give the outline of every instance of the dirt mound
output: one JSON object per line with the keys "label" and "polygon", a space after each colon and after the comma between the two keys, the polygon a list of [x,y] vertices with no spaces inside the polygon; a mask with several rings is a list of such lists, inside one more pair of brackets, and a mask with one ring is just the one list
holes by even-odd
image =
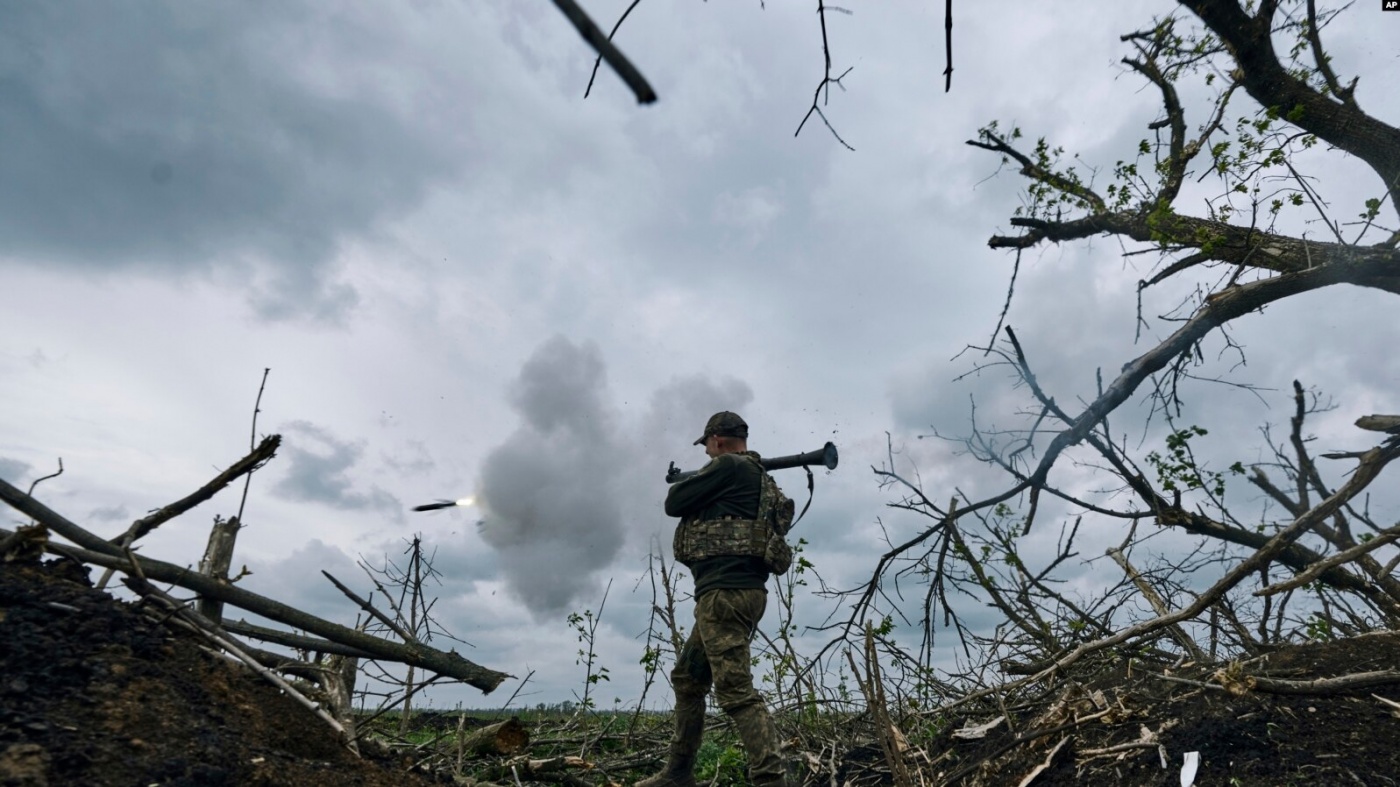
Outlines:
{"label": "dirt mound", "polygon": [[930,754],[948,764],[933,769],[964,784],[1015,784],[1037,769],[1036,787],[1052,785],[1179,785],[1185,754],[1196,751],[1199,761],[1195,784],[1246,787],[1313,784],[1395,785],[1400,782],[1400,713],[1381,699],[1400,700],[1400,679],[1391,671],[1400,660],[1400,632],[1385,632],[1332,642],[1292,646],[1236,664],[1166,666],[1104,662],[1063,682],[1042,701],[1011,708],[1012,724],[1002,723],[984,737],[970,740],[955,738],[952,729],[985,724],[1001,714],[1000,708],[956,719]]}
{"label": "dirt mound", "polygon": [[335,733],[309,711],[257,677],[202,649],[198,640],[150,620],[133,607],[93,588],[86,568],[70,561],[57,560],[44,563],[0,563],[0,786],[9,787],[52,785],[145,785],[217,787],[223,785],[414,785],[428,783],[403,769],[359,759],[340,744]]}
{"label": "dirt mound", "polygon": [[[1391,670],[1400,660],[1400,633],[1390,632],[1334,642],[1290,647],[1234,665],[1155,665],[1107,658],[1078,665],[1054,681],[949,716],[935,711],[898,720],[918,754],[909,760],[925,784],[1016,785],[1034,772],[1030,785],[1179,785],[1183,754],[1199,753],[1198,785],[1393,784],[1400,782],[1400,721],[1393,707],[1371,695],[1400,701],[1400,684]],[[92,588],[87,569],[68,560],[0,563],[0,787],[59,785],[372,785],[423,785],[431,782],[404,763],[358,760],[315,715],[252,674],[203,649],[201,641],[151,620],[132,605]],[[878,745],[852,748],[848,740],[838,782],[864,786],[891,783],[891,772]],[[596,784],[656,767],[656,750],[642,757],[634,750],[609,751],[612,764],[582,776],[550,779]],[[834,759],[826,755],[803,774],[808,784],[831,784]],[[1009,717],[974,739],[954,734],[999,717]],[[779,721],[796,744],[808,730],[790,716]],[[1342,687],[1333,679],[1370,673],[1363,683]],[[813,752],[824,749],[807,740],[798,747]],[[535,750],[533,756],[553,756],[559,752]]]}

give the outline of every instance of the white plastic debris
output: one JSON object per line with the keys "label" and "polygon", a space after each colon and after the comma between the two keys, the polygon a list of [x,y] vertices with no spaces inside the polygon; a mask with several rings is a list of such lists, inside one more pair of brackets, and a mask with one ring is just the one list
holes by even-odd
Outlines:
{"label": "white plastic debris", "polygon": [[1193,787],[1199,766],[1199,752],[1193,751],[1184,754],[1184,760],[1180,776],[1180,781],[1181,787]]}

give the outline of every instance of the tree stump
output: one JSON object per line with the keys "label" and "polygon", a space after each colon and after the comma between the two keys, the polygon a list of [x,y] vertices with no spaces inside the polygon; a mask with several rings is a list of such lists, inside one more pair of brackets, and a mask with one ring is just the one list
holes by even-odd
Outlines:
{"label": "tree stump", "polygon": [[508,755],[522,751],[529,745],[529,732],[516,716],[509,719],[481,728],[469,735],[461,744],[463,752],[469,756]]}

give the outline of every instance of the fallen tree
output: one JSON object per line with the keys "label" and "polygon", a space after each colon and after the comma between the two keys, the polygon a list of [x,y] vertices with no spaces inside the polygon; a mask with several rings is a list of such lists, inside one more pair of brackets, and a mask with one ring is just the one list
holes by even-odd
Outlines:
{"label": "fallen tree", "polygon": [[[124,547],[89,531],[51,509],[27,493],[0,479],[0,499],[33,519],[39,525],[77,546],[45,541],[44,551],[147,579],[168,583],[320,637],[353,655],[409,665],[464,682],[488,694],[510,675],[473,663],[452,650],[443,651],[416,641],[398,643],[314,616],[289,605],[188,568],[131,553],[128,538],[118,537],[129,546]],[[219,489],[270,456],[276,440],[255,449],[256,461],[246,458],[235,465],[239,473],[225,471],[216,480]],[[278,642],[286,632],[264,637],[256,626],[236,627],[239,634]],[[217,489],[213,482],[188,498],[208,499]],[[0,544],[9,541],[16,533],[0,528]],[[160,510],[186,509],[190,506],[172,505]],[[142,527],[142,535],[152,527]]]}

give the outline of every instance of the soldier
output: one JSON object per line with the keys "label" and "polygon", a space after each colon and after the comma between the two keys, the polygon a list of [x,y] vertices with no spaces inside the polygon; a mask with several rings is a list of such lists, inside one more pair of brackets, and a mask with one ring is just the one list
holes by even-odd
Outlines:
{"label": "soldier", "polygon": [[783,497],[759,463],[759,455],[747,449],[748,424],[736,414],[726,411],[712,415],[696,445],[703,445],[711,461],[693,476],[672,485],[665,501],[665,514],[681,518],[674,540],[675,558],[689,568],[695,581],[696,621],[671,673],[676,698],[675,731],[664,771],[638,783],[638,787],[690,787],[696,784],[693,771],[704,727],[706,696],[713,687],[717,703],[734,722],[748,759],[750,783],[763,787],[786,785],[775,727],[752,680],[749,645],[766,607],[770,563],[764,556],[771,530],[763,515]]}

